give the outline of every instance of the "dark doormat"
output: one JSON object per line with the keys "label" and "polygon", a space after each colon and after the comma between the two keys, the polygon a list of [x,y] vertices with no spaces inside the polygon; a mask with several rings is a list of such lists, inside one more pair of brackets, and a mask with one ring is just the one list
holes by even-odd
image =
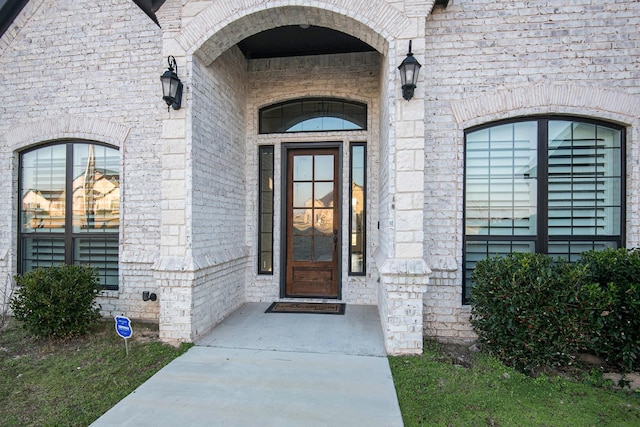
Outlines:
{"label": "dark doormat", "polygon": [[265,312],[266,313],[305,313],[328,314],[334,314],[343,315],[345,312],[345,303],[318,303],[296,302],[273,302]]}

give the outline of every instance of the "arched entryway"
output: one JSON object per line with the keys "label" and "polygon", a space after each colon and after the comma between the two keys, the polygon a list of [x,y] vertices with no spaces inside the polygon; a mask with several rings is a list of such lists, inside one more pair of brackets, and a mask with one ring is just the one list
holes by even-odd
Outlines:
{"label": "arched entryway", "polygon": [[[411,156],[421,156],[424,135],[405,132],[398,139],[395,128],[411,128],[423,133],[420,93],[410,106],[398,103],[399,87],[395,79],[396,67],[405,55],[395,48],[402,41],[419,36],[424,17],[409,17],[382,0],[366,7],[347,1],[313,7],[272,2],[240,6],[213,4],[191,20],[177,35],[165,43],[165,53],[175,56],[180,66],[186,70],[183,109],[164,116],[164,160],[163,201],[169,209],[164,209],[161,257],[154,268],[163,294],[160,317],[161,333],[168,339],[189,340],[201,335],[246,301],[264,301],[293,296],[331,298],[350,303],[376,304],[380,309],[389,353],[421,351],[421,291],[429,275],[422,257],[422,243],[408,240],[414,226],[417,237],[423,226],[416,219],[421,213],[422,186],[419,181],[406,186],[402,177],[408,171],[421,176],[421,161],[402,166],[402,173],[396,170],[401,151],[408,149]],[[338,264],[340,282],[336,291],[322,295],[287,293],[282,286],[286,268],[287,236],[286,206],[288,179],[287,166],[301,150],[326,150],[311,153],[311,159],[327,157],[327,149],[334,158],[336,221],[331,230],[340,246]],[[259,110],[264,106],[296,98],[336,98],[357,101],[367,106],[367,127],[363,130],[259,134]],[[299,29],[314,28],[340,31],[372,48],[364,51],[253,59],[242,48],[243,39],[283,26]],[[348,256],[351,165],[352,146],[366,146],[368,195],[367,208],[367,270],[353,276]],[[273,148],[273,227],[271,236],[274,267],[270,275],[260,274],[259,263],[260,236],[259,152],[265,146]],[[396,285],[403,280],[417,291],[408,293]],[[398,333],[406,322],[406,333]],[[396,194],[403,200],[396,206]],[[412,140],[404,147],[403,138]]]}

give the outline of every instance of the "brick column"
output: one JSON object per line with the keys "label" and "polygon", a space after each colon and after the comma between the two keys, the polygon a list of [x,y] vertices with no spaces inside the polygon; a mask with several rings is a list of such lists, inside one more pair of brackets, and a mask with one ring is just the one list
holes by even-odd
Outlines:
{"label": "brick column", "polygon": [[[430,270],[423,259],[424,221],[424,169],[425,127],[424,78],[421,74],[414,97],[408,101],[402,99],[399,74],[397,67],[407,55],[410,38],[395,41],[395,64],[389,64],[390,69],[389,92],[393,92],[395,103],[393,126],[389,133],[388,155],[391,160],[390,167],[389,195],[391,206],[381,208],[388,209],[391,254],[380,250],[374,255],[380,276],[379,307],[387,352],[391,354],[420,354],[423,347],[423,299],[429,280]],[[418,61],[423,62],[424,39],[417,36],[413,41],[413,51]],[[424,24],[416,24],[419,28]]]}
{"label": "brick column", "polygon": [[423,259],[387,259],[380,267],[380,289],[379,308],[387,353],[392,355],[409,354],[421,354],[423,347],[423,297],[428,283],[430,271]]}
{"label": "brick column", "polygon": [[191,342],[195,337],[193,322],[193,291],[195,280],[195,266],[192,252],[191,223],[191,179],[192,173],[190,141],[189,136],[190,116],[189,87],[191,83],[187,54],[174,40],[181,28],[181,6],[177,3],[168,3],[158,13],[158,18],[163,25],[163,54],[161,63],[164,68],[158,75],[167,68],[167,56],[175,56],[178,68],[178,75],[184,86],[180,111],[172,109],[161,111],[162,131],[162,149],[161,156],[162,172],[161,195],[161,234],[160,257],[153,266],[154,275],[159,293],[160,312],[159,317],[161,339],[166,342]]}

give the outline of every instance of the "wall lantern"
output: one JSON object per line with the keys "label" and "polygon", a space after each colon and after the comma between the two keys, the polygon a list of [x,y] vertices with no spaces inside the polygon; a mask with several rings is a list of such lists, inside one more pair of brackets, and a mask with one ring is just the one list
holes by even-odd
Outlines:
{"label": "wall lantern", "polygon": [[403,98],[408,101],[413,97],[421,65],[413,56],[411,51],[412,41],[409,41],[409,50],[406,57],[402,62],[398,68],[400,71],[402,87]]}
{"label": "wall lantern", "polygon": [[168,56],[168,63],[169,67],[160,78],[161,80],[163,92],[163,100],[167,103],[168,109],[172,106],[174,110],[180,110],[183,85],[177,74],[177,64],[173,56]]}

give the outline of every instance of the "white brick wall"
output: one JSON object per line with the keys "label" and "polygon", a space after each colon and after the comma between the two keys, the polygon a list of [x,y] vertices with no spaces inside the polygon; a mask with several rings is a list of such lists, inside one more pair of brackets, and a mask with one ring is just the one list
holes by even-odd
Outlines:
{"label": "white brick wall", "polygon": [[245,59],[237,48],[231,48],[208,66],[203,65],[195,56],[183,77],[188,86],[186,97],[186,112],[181,110],[175,119],[168,120],[170,127],[176,122],[186,121],[184,132],[175,135],[165,132],[165,144],[170,148],[163,161],[164,181],[163,202],[168,209],[163,209],[162,258],[154,267],[157,279],[161,282],[162,293],[169,296],[179,293],[181,297],[177,302],[163,305],[160,316],[160,336],[167,341],[191,341],[206,332],[245,301],[245,285],[248,250],[245,244],[246,187],[245,154],[245,119],[246,90]]}
{"label": "white brick wall", "polygon": [[504,118],[541,114],[567,114],[609,120],[627,125],[627,183],[628,189],[627,240],[630,247],[639,244],[638,213],[640,205],[636,190],[638,185],[638,118],[640,114],[640,3],[633,1],[604,2],[587,0],[559,2],[548,0],[505,2],[485,0],[456,0],[445,10],[437,10],[427,19],[426,58],[423,69],[431,78],[426,80],[425,220],[425,253],[428,265],[434,270],[432,284],[425,295],[425,334],[448,340],[468,340],[474,337],[468,322],[469,308],[461,306],[462,266],[463,132],[467,127]]}
{"label": "white brick wall", "polygon": [[6,65],[3,75],[3,95],[0,110],[0,157],[8,167],[0,169],[0,179],[7,184],[0,188],[0,275],[11,275],[16,273],[16,247],[8,242],[17,242],[17,160],[19,151],[31,145],[58,139],[89,139],[119,147],[121,155],[122,222],[121,237],[124,249],[120,255],[120,292],[107,292],[108,297],[100,299],[105,316],[124,312],[132,318],[158,319],[158,303],[142,303],[142,290],[155,291],[155,282],[150,268],[159,244],[159,186],[160,172],[158,152],[159,126],[158,113],[162,108],[158,78],[162,70],[160,60],[162,31],[134,4],[127,0],[117,0],[101,3],[66,0],[32,0],[25,7],[12,26],[0,40],[0,56]]}

